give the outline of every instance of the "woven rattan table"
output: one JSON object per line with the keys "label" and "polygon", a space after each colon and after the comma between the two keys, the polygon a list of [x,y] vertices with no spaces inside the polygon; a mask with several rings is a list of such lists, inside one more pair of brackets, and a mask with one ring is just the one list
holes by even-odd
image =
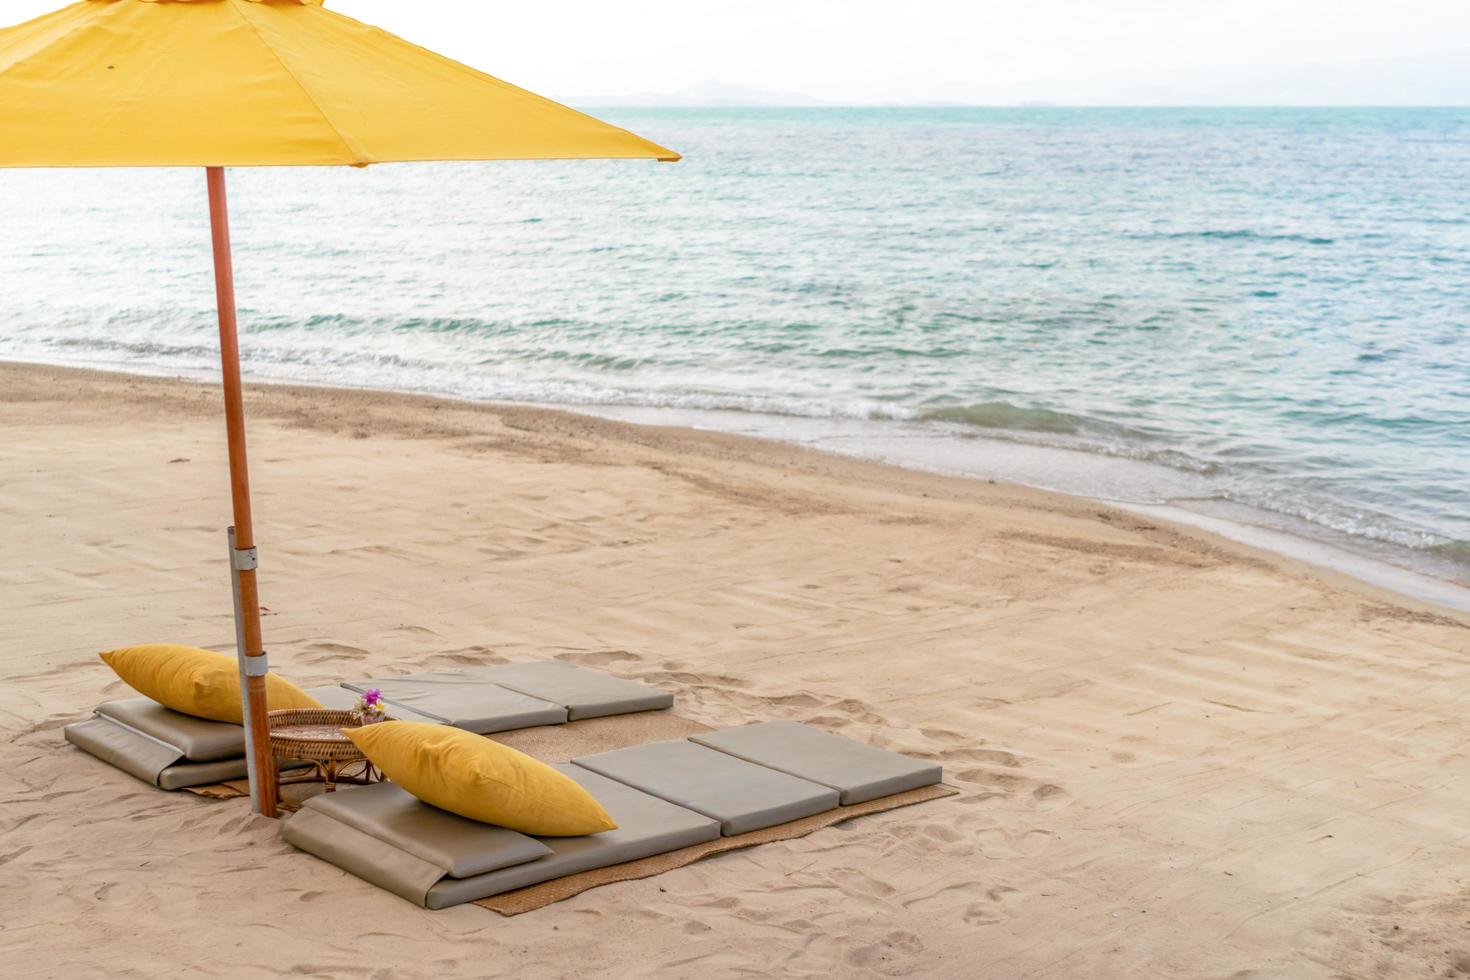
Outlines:
{"label": "woven rattan table", "polygon": [[[342,733],[341,729],[361,727],[361,720],[355,712],[347,710],[315,709],[275,710],[269,713],[270,737],[272,751],[278,759],[308,762],[324,784],[326,792],[333,792],[338,783],[364,784],[381,781],[381,774],[361,753],[353,742]],[[347,774],[343,770],[356,764],[361,764],[362,772]]]}

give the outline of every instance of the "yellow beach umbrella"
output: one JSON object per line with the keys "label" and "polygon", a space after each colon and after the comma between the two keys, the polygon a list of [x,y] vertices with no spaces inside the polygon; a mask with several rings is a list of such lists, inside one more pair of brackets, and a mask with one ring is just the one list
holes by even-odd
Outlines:
{"label": "yellow beach umbrella", "polygon": [[234,518],[230,545],[252,796],[257,811],[276,814],[276,778],[269,748],[264,685],[266,666],[259,612],[224,171],[224,167],[349,165],[436,160],[595,159],[679,160],[679,154],[628,132],[491,77],[323,7],[322,0],[84,0],[0,32],[0,167],[198,167],[207,168]]}

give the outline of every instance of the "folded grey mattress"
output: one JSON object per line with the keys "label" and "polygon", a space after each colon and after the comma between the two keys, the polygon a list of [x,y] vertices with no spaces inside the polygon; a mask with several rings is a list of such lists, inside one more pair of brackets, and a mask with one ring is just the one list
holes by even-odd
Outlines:
{"label": "folded grey mattress", "polygon": [[[244,729],[240,725],[197,718],[173,711],[143,696],[104,703],[96,709],[93,717],[64,727],[64,737],[76,747],[121,770],[162,789],[174,790],[246,777],[247,765],[244,756]],[[341,695],[340,688],[315,688],[306,692],[324,703]]]}

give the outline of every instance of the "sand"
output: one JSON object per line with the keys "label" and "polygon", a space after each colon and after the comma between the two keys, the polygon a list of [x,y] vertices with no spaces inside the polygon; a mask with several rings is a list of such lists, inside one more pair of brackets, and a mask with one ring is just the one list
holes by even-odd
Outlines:
{"label": "sand", "polygon": [[943,763],[961,795],[601,889],[511,920],[475,906],[429,914],[289,848],[242,804],[159,792],[64,745],[60,727],[123,689],[94,651],[141,641],[178,641],[231,650],[233,631],[224,557],[227,490],[218,391],[207,386],[37,367],[0,366],[0,890],[0,976],[467,977],[476,976],[1392,977],[1470,974],[1470,784],[1470,620],[1195,531],[1024,488],[942,478],[715,434],[641,428],[552,411],[474,406],[405,396],[276,387],[248,391],[267,641],[277,670],[304,685],[373,672],[556,657],[673,690],[681,714],[710,726],[791,717]]}

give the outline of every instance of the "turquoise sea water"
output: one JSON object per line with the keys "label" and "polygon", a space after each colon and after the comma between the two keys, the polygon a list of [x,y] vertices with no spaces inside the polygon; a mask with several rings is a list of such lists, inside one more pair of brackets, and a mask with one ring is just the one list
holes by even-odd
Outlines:
{"label": "turquoise sea water", "polygon": [[[686,153],[684,164],[576,163],[405,165],[358,171],[272,170],[231,174],[245,368],[255,378],[431,391],[474,398],[582,405],[742,429],[1141,503],[1169,503],[1316,536],[1448,578],[1470,579],[1470,111],[1001,109],[617,110],[601,114]],[[0,172],[0,357],[207,375],[217,358],[202,174],[186,171]]]}

